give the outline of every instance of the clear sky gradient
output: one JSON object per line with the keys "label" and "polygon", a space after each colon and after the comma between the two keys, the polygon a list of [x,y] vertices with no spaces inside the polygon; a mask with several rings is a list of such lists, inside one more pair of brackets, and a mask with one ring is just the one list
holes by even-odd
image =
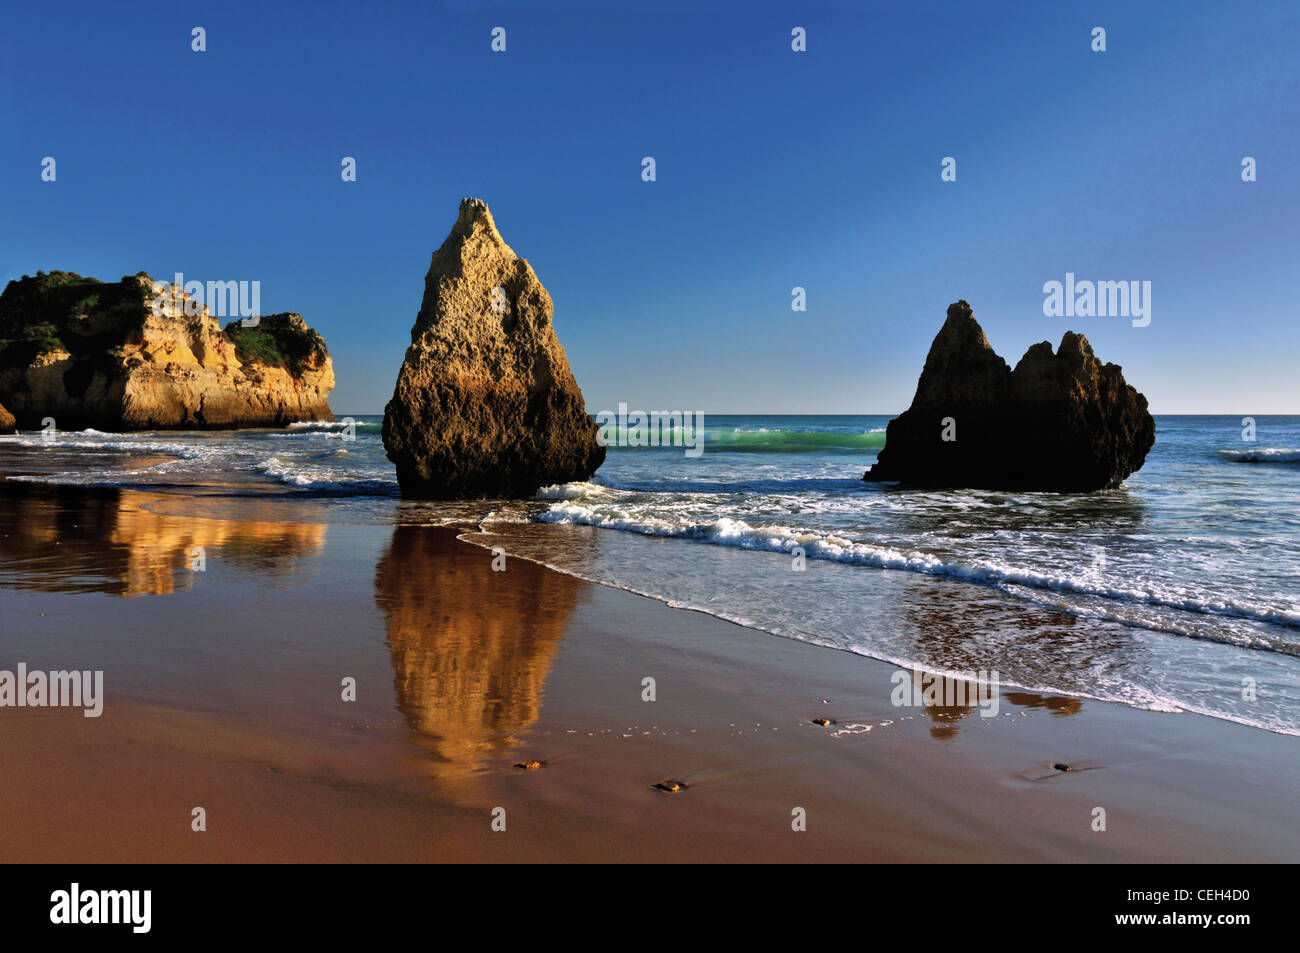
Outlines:
{"label": "clear sky gradient", "polygon": [[[591,411],[616,407],[781,413],[898,413],[909,403],[928,347],[952,300],[969,300],[995,348],[1013,364],[1030,344],[1077,329],[1164,413],[1300,413],[1300,4],[1294,3],[654,3],[311,3],[9,5],[0,42],[0,281],[59,268],[110,280],[144,269],[157,278],[260,280],[263,312],[297,310],[324,335],[336,362],[336,413],[379,413],[392,391],[433,251],[446,238],[462,195],[486,199],[507,242],[531,262],[556,303],[556,326]],[[1081,279],[1151,281],[1151,325],[1135,329],[1126,318],[1045,318],[1042,285],[1070,271]],[[340,180],[342,157],[357,158],[358,182]],[[792,27],[806,27],[808,52],[791,51]],[[1256,157],[1258,182],[1241,181],[1242,157]],[[807,312],[790,310],[792,287],[807,288]],[[657,182],[641,181],[641,157],[657,159]],[[957,182],[940,181],[943,157],[957,159]],[[191,51],[192,27],[207,29],[207,52]],[[40,181],[44,156],[56,157],[57,182]],[[1107,29],[1107,52],[1092,52],[1092,27]],[[489,49],[494,26],[506,28],[507,52]]]}

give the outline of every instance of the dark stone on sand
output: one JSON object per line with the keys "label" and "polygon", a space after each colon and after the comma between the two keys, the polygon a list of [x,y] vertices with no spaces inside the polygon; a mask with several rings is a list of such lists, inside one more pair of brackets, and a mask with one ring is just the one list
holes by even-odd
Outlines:
{"label": "dark stone on sand", "polygon": [[1052,766],[1055,770],[1063,772],[1069,772],[1071,769],[1070,765],[1062,763],[1056,763]]}
{"label": "dark stone on sand", "polygon": [[514,764],[515,768],[523,770],[536,770],[542,767],[545,762],[534,760],[526,760]]}
{"label": "dark stone on sand", "polygon": [[1156,435],[1145,397],[1125,382],[1119,365],[1099,362],[1085,337],[1067,330],[1055,355],[1048,341],[1031,346],[1013,371],[993,350],[965,300],[949,305],[946,322],[933,341],[911,407],[887,426],[886,443],[875,464],[862,478],[869,481],[892,481],[921,486],[1069,492],[1113,488],[1141,467]]}
{"label": "dark stone on sand", "polygon": [[670,793],[675,793],[685,789],[688,786],[682,782],[671,780],[658,782],[654,786],[655,789]]}
{"label": "dark stone on sand", "polygon": [[812,719],[812,723],[821,726],[827,726],[831,724],[831,720],[823,717],[819,717]]}

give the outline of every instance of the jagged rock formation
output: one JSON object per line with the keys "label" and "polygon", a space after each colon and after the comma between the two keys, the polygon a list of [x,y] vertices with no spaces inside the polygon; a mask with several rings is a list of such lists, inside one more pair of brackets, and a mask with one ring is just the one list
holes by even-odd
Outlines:
{"label": "jagged rock formation", "polygon": [[53,418],[59,430],[219,429],[282,425],[299,420],[333,420],[327,398],[334,385],[332,363],[322,338],[295,313],[262,316],[257,327],[241,327],[237,320],[223,331],[215,317],[180,290],[164,284],[159,294],[152,279],[143,272],[112,284],[60,271],[10,281],[0,298],[0,398],[23,428],[38,428],[45,417]]}
{"label": "jagged rock formation", "polygon": [[385,409],[383,440],[404,496],[435,499],[530,496],[543,486],[587,479],[603,462],[605,451],[554,330],[552,300],[525,259],[518,258],[502,238],[484,201],[466,198],[461,203],[458,218],[445,242],[432,256],[421,307],[392,398]]}
{"label": "jagged rock formation", "polygon": [[864,480],[896,481],[917,485],[1016,490],[1083,491],[1116,487],[1131,473],[1139,469],[1154,442],[1155,428],[1145,397],[1125,382],[1119,365],[1099,362],[1084,336],[1066,331],[1057,354],[1046,341],[1032,346],[1013,370],[993,351],[966,301],[949,306],[946,322],[932,343],[911,407],[887,426],[886,443]]}
{"label": "jagged rock formation", "polygon": [[10,434],[15,432],[16,426],[16,420],[12,414],[0,404],[0,434]]}

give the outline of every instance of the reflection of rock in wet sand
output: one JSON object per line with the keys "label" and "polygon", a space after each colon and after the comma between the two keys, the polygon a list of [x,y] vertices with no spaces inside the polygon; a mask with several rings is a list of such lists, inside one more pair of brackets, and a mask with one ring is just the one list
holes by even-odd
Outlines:
{"label": "reflection of rock in wet sand", "polygon": [[[957,583],[920,579],[911,581],[904,610],[915,631],[914,646],[915,658],[927,668],[973,674],[998,672],[1000,682],[1007,680],[1014,663],[1011,653],[1022,652],[1059,660],[1061,677],[1067,677],[1073,667],[1084,671],[1097,651],[1119,658],[1126,649],[1114,633],[1103,630],[1080,632],[1081,622],[1071,615],[1007,602],[993,593]],[[1020,691],[999,690],[1000,701],[1027,708],[1044,708],[1056,715],[1070,715],[1082,709],[1082,700]],[[926,712],[934,722],[930,734],[941,741],[955,738],[961,721],[979,710],[975,704],[926,706]],[[974,699],[975,684],[962,679],[940,678],[942,698]]]}
{"label": "reflection of rock in wet sand", "polygon": [[1047,710],[1054,716],[1063,717],[1075,714],[1083,709],[1083,699],[1061,696],[1046,696],[1034,693],[1019,691],[1012,692],[1008,691],[1003,693],[1002,697],[1013,704],[1027,708],[1042,708]]}
{"label": "reflection of rock in wet sand", "polygon": [[[931,736],[938,740],[950,740],[957,735],[959,721],[977,711],[977,707],[973,705],[927,705],[924,709],[934,723],[930,729]],[[941,687],[941,697],[973,698],[975,693],[975,684],[967,681],[943,677],[939,680]]]}
{"label": "reflection of rock in wet sand", "polygon": [[157,515],[141,507],[158,496],[129,490],[6,492],[0,515],[0,585],[51,592],[99,592],[124,596],[163,595],[192,587],[197,574],[191,571],[198,548],[208,561],[220,559],[271,576],[290,576],[298,559],[315,555],[323,547],[326,529],[323,524],[222,520],[175,515]]}
{"label": "reflection of rock in wet sand", "polygon": [[980,685],[973,681],[925,674],[923,678],[927,687],[933,682],[935,686],[933,690],[935,699],[958,699],[976,704],[940,704],[926,705],[924,709],[934,723],[930,729],[931,736],[938,740],[951,740],[957,736],[959,721],[980,711],[979,699],[987,699],[991,692],[996,694],[999,705],[998,714],[1005,710],[1005,703],[1029,709],[1042,708],[1057,716],[1069,716],[1083,709],[1083,700],[1061,696],[1049,696],[1023,691],[1004,691],[999,687],[995,690],[987,685]]}
{"label": "reflection of rock in wet sand", "polygon": [[583,583],[524,560],[510,557],[503,573],[491,570],[492,553],[457,541],[450,532],[427,527],[398,526],[376,572],[376,601],[385,614],[399,709],[433,756],[429,772],[442,779],[473,775],[489,758],[505,752],[522,731],[539,717],[543,685]]}

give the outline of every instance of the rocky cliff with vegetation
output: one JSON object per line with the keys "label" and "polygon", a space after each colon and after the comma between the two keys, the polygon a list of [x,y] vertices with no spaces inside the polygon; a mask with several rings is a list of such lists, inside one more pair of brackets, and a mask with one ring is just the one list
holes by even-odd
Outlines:
{"label": "rocky cliff with vegetation", "polygon": [[111,283],[57,270],[11,281],[0,296],[0,401],[25,429],[40,428],[45,418],[52,418],[58,430],[224,429],[284,425],[296,421],[333,419],[327,400],[334,383],[332,362],[322,337],[294,312],[263,316],[256,326],[244,327],[236,320],[224,329],[205,306],[197,306],[181,290],[155,283],[145,272]]}

